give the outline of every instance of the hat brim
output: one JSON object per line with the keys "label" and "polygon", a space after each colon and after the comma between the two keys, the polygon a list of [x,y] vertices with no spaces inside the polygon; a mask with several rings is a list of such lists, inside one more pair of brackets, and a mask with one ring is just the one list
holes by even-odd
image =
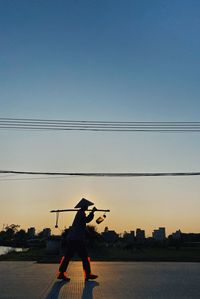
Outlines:
{"label": "hat brim", "polygon": [[83,208],[88,207],[93,205],[95,204],[90,201],[84,198],[82,198],[80,202],[74,207],[77,208]]}

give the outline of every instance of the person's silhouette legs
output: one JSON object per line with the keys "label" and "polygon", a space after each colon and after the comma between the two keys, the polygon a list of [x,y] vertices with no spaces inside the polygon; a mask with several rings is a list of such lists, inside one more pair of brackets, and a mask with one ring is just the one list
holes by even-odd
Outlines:
{"label": "person's silhouette legs", "polygon": [[82,260],[83,267],[85,278],[86,281],[90,279],[96,279],[98,276],[91,273],[90,258],[88,256],[87,250],[85,245],[83,242],[79,248],[78,253]]}
{"label": "person's silhouette legs", "polygon": [[60,264],[59,268],[59,272],[57,276],[57,279],[60,279],[68,281],[71,279],[68,276],[67,278],[67,273],[66,271],[69,264],[70,259],[73,257],[74,253],[74,247],[69,244],[68,244],[65,254],[62,258]]}

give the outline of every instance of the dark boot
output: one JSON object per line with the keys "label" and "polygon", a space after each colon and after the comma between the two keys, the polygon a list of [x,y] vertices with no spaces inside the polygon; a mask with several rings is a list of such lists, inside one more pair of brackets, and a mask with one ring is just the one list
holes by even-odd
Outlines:
{"label": "dark boot", "polygon": [[70,281],[70,279],[71,278],[67,277],[67,273],[65,272],[59,272],[57,276],[57,280],[58,279],[66,281]]}
{"label": "dark boot", "polygon": [[94,279],[98,278],[98,276],[94,274],[90,273],[91,274],[87,275],[86,274],[85,281],[91,280],[95,280]]}

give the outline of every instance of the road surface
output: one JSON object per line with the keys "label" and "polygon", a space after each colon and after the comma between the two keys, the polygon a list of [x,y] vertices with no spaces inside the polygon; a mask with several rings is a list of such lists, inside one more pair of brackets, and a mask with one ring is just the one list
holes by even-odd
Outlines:
{"label": "road surface", "polygon": [[94,282],[84,282],[81,262],[71,262],[69,269],[69,274],[71,281],[67,283],[56,280],[57,265],[53,264],[39,264],[32,262],[1,262],[0,263],[0,298],[3,299],[93,299],[144,299],[148,298],[185,299],[191,299],[200,298],[200,263],[141,262],[92,262],[92,272],[99,275],[98,279]]}

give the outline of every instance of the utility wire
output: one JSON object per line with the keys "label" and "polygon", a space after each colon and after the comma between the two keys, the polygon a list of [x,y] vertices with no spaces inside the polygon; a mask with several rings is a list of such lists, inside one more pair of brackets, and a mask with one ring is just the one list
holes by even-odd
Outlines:
{"label": "utility wire", "polygon": [[74,130],[79,131],[107,131],[114,132],[112,131],[121,132],[179,132],[177,133],[186,132],[200,132],[200,122],[139,122],[107,121],[88,121],[80,120],[82,121],[68,120],[52,120],[46,119],[8,118],[0,118],[0,129],[6,129],[29,130],[52,130],[50,131],[57,130],[63,131],[67,130],[70,131]]}
{"label": "utility wire", "polygon": [[[9,178],[3,179],[5,178],[0,177],[0,182],[9,181],[27,181],[31,180],[29,181],[36,180],[42,180],[57,179],[61,179],[65,178],[65,179],[68,177],[64,176],[49,176],[45,177],[35,177],[19,178]],[[9,176],[4,176],[7,177],[12,177],[12,175],[7,175]]]}
{"label": "utility wire", "polygon": [[34,175],[55,176],[71,176],[78,177],[76,176],[87,177],[152,177],[171,176],[199,176],[200,172],[139,172],[141,173],[133,172],[111,172],[113,173],[105,172],[44,172],[24,171],[4,170],[0,170],[0,174],[14,174],[25,175],[23,174],[30,175]]}

